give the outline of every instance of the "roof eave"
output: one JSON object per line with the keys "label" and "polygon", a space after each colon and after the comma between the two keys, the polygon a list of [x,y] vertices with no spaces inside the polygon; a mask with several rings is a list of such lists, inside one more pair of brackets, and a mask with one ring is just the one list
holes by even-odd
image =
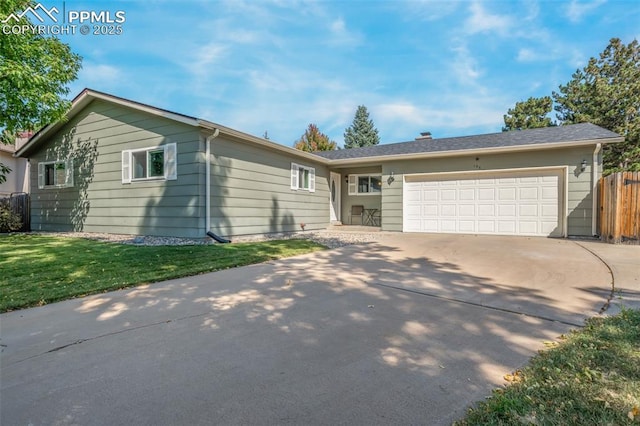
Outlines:
{"label": "roof eave", "polygon": [[19,157],[30,151],[32,147],[36,146],[40,140],[55,132],[91,102],[97,99],[102,100],[148,113],[154,115],[170,119],[185,124],[193,126],[199,126],[199,121],[195,118],[161,109],[103,93],[90,89],[85,89],[72,100],[72,104],[64,119],[52,124],[45,126],[32,136],[30,140],[13,155]]}
{"label": "roof eave", "polygon": [[320,156],[283,145],[261,138],[242,132],[233,129],[228,127],[204,120],[198,120],[200,127],[205,129],[212,130],[217,129],[222,133],[229,136],[256,144],[267,148],[312,161],[326,165],[330,164],[330,160]]}
{"label": "roof eave", "polygon": [[506,153],[531,151],[545,149],[550,149],[567,148],[610,143],[617,143],[625,141],[623,137],[616,137],[614,138],[609,138],[567,142],[561,142],[541,144],[523,145],[508,147],[502,147],[484,148],[461,150],[454,150],[434,152],[413,153],[389,155],[374,156],[355,158],[330,160],[330,166],[340,166],[356,164],[371,163],[387,161],[396,161],[410,159],[422,159],[473,155]]}

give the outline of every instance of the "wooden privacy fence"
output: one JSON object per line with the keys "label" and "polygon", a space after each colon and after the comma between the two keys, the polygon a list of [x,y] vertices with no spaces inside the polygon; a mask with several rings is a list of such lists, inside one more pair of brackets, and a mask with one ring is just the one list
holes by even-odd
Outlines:
{"label": "wooden privacy fence", "polygon": [[603,241],[616,244],[621,243],[640,244],[640,172],[619,172],[600,179],[600,236]]}
{"label": "wooden privacy fence", "polygon": [[16,214],[20,216],[22,223],[22,227],[17,231],[22,232],[26,232],[30,231],[30,198],[29,194],[23,193],[15,193],[10,196],[11,197],[0,199],[0,203],[8,205],[11,211]]}

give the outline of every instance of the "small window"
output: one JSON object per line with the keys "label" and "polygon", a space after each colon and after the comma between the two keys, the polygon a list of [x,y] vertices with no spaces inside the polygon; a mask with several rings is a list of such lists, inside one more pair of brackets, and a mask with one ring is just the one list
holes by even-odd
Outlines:
{"label": "small window", "polygon": [[73,186],[73,170],[72,163],[69,159],[68,161],[42,162],[38,164],[38,186],[40,189],[47,188],[61,188]]}
{"label": "small window", "polygon": [[306,190],[310,192],[315,192],[315,169],[311,167],[300,165],[295,163],[291,163],[291,189],[298,190]]}
{"label": "small window", "polygon": [[123,183],[128,183],[135,181],[158,179],[174,180],[177,178],[176,173],[176,144],[171,144],[161,147],[148,148],[137,150],[128,150],[122,152],[122,179]]}
{"label": "small window", "polygon": [[349,175],[348,180],[348,189],[349,195],[354,195],[379,194],[382,188],[382,184],[381,175]]}

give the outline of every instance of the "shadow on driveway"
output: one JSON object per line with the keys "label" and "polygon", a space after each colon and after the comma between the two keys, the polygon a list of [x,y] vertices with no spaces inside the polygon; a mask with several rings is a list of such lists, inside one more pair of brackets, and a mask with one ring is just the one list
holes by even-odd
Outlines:
{"label": "shadow on driveway", "polygon": [[101,424],[447,424],[463,415],[466,408],[503,383],[502,376],[524,364],[548,340],[553,340],[598,311],[610,280],[606,267],[570,241],[542,239],[396,235],[376,242],[182,279],[2,315],[1,424]]}

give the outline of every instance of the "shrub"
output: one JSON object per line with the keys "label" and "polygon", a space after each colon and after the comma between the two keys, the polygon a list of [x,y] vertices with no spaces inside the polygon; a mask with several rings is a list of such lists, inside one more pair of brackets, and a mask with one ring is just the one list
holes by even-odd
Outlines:
{"label": "shrub", "polygon": [[0,233],[4,233],[19,230],[22,226],[22,221],[20,215],[14,213],[11,210],[9,203],[3,200],[0,200]]}

